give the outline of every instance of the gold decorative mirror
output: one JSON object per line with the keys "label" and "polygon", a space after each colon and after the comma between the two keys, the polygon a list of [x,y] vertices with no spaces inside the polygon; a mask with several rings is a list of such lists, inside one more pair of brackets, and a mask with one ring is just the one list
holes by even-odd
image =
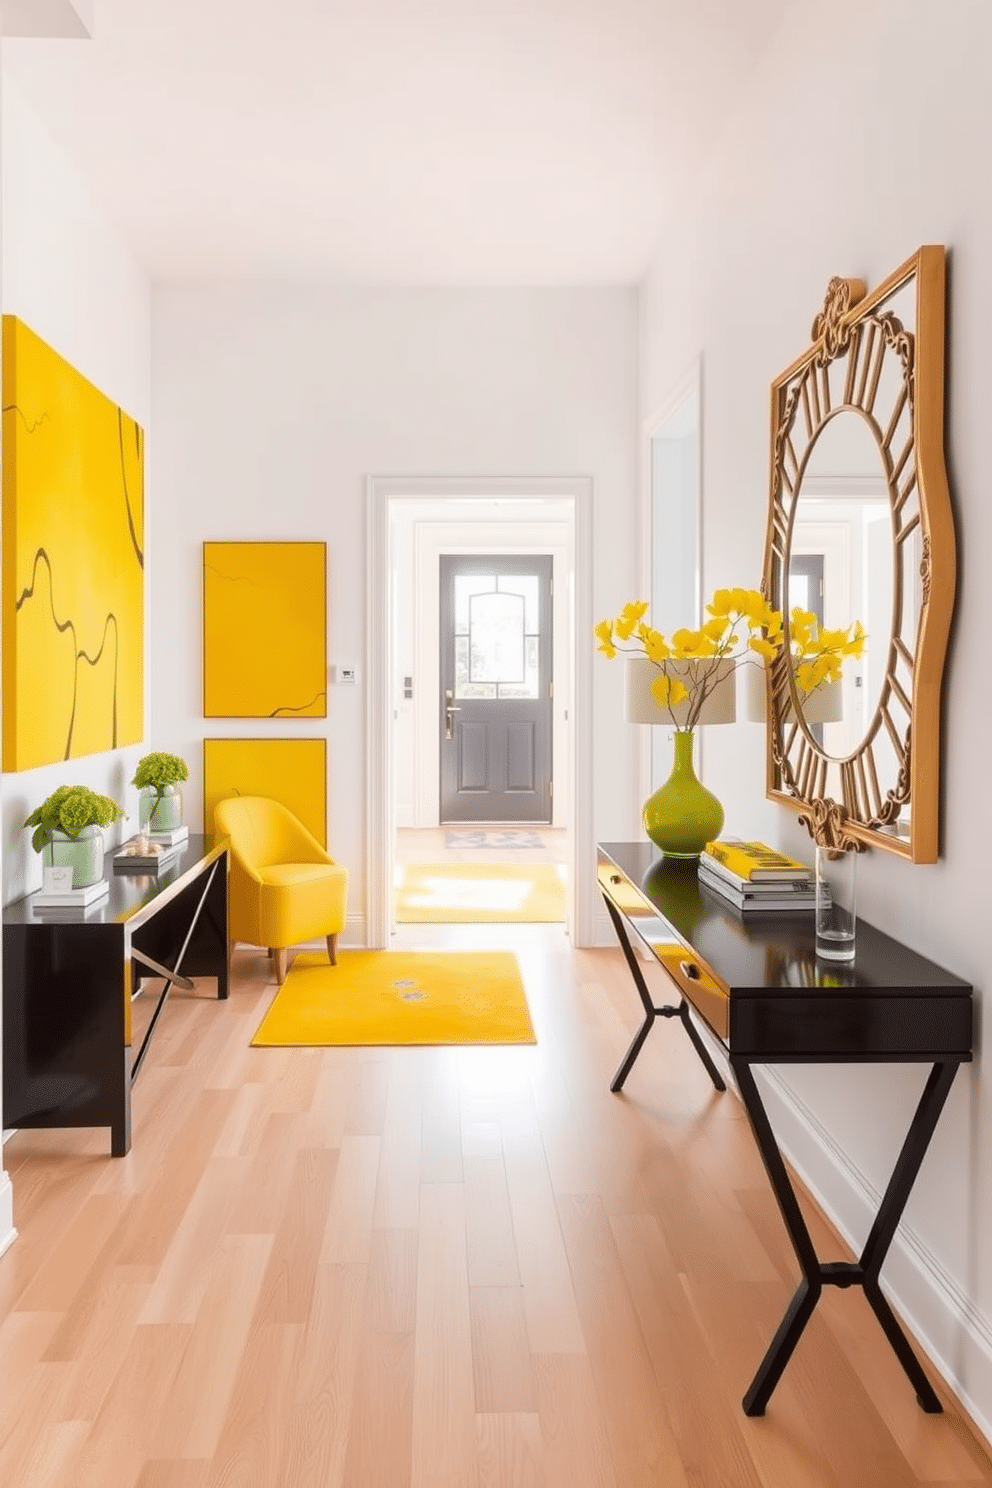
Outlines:
{"label": "gold decorative mirror", "polygon": [[[955,539],[943,447],[945,249],[926,245],[868,296],[858,279],[832,279],[808,349],[772,385],[770,491],[763,592],[784,615],[786,642],[768,670],[768,796],[796,808],[818,842],[828,845],[877,846],[918,862],[935,862],[938,852],[940,686],[955,589]],[[811,670],[809,659],[830,656]]]}

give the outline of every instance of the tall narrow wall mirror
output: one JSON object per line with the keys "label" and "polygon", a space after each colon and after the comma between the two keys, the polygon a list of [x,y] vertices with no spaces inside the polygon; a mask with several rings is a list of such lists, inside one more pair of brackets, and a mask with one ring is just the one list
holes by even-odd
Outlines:
{"label": "tall narrow wall mirror", "polygon": [[[652,626],[669,636],[679,627],[698,625],[701,601],[700,582],[701,478],[700,366],[697,362],[646,426],[647,517],[650,540],[646,550],[650,556],[650,615]],[[669,777],[672,767],[672,744],[667,729],[655,727],[651,731],[651,791],[655,790]]]}
{"label": "tall narrow wall mirror", "polygon": [[764,567],[764,593],[785,616],[786,642],[768,672],[768,795],[799,810],[817,841],[829,845],[872,845],[919,862],[934,862],[938,855],[940,691],[955,588],[955,537],[943,450],[945,249],[925,246],[869,295],[859,280],[834,278],[812,328],[811,346],[772,384],[770,493]]}

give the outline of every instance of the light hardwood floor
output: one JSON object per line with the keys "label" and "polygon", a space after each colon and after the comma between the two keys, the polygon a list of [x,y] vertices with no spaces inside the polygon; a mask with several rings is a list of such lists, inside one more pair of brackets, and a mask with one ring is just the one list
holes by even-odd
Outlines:
{"label": "light hardwood floor", "polygon": [[[621,1098],[607,1083],[638,1020],[636,999],[618,950],[572,952],[561,927],[490,927],[485,943],[516,947],[539,1040],[532,1048],[252,1050],[248,1042],[274,990],[266,955],[238,950],[231,1001],[174,992],[135,1090],[133,1153],[111,1160],[106,1133],[17,1133],[6,1146],[21,1237],[0,1261],[0,1483],[15,1488],[619,1488],[837,1488],[992,1484],[992,1464],[951,1401],[944,1417],[924,1416],[860,1294],[827,1292],[762,1420],[745,1419],[739,1401],[795,1286],[795,1265],[737,1098],[715,1094],[678,1025],[656,1025]],[[815,1214],[814,1233],[824,1253],[844,1254]]]}

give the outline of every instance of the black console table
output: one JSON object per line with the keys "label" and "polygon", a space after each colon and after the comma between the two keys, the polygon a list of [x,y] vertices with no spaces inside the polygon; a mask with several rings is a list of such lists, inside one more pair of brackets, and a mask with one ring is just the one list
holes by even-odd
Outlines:
{"label": "black console table", "polygon": [[[13,1128],[111,1126],[111,1155],[124,1156],[131,1147],[131,1088],[173,983],[190,987],[189,976],[216,977],[218,999],[229,996],[227,840],[190,836],[171,866],[158,876],[114,874],[108,855],[109,895],[86,912],[40,913],[33,908],[33,894],[3,910],[3,1125]],[[132,1054],[131,1007],[143,978],[162,975],[164,983],[139,1050]]]}
{"label": "black console table", "polygon": [[[602,844],[598,850],[598,882],[644,1009],[645,1018],[610,1086],[620,1091],[656,1018],[679,1017],[717,1089],[726,1088],[691,1017],[699,1016],[726,1052],[802,1273],[800,1285],[744,1399],[746,1414],[761,1415],[826,1285],[861,1287],[926,1412],[940,1412],[940,1402],[879,1286],[880,1271],[959,1065],[972,1057],[972,987],[861,920],[856,927],[857,958],[853,966],[816,961],[813,914],[746,919],[698,880],[695,862],[664,859],[650,843]],[[753,1064],[915,1062],[932,1066],[863,1250],[857,1262],[819,1261],[752,1073]],[[650,951],[667,973],[679,1001],[655,1007],[631,939]]]}

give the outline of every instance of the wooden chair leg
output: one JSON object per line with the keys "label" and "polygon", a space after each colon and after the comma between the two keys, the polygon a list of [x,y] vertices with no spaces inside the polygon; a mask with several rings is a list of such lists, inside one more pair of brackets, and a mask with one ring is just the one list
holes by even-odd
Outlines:
{"label": "wooden chair leg", "polygon": [[337,965],[336,954],[337,933],[326,936],[329,960],[331,965]]}
{"label": "wooden chair leg", "polygon": [[287,970],[287,948],[284,947],[280,948],[274,948],[274,957],[277,983],[280,985],[284,982]]}

